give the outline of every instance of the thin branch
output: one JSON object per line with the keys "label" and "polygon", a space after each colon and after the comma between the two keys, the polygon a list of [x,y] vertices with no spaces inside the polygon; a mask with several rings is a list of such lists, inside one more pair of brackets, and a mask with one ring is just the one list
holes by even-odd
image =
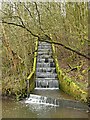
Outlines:
{"label": "thin branch", "polygon": [[19,18],[19,19],[23,26],[25,26],[23,21],[21,17],[17,16],[7,16],[9,17],[4,17],[1,19],[12,18]]}
{"label": "thin branch", "polygon": [[10,22],[5,22],[7,21],[2,20],[2,24],[3,23],[9,24],[17,26],[24,28],[26,28],[22,25]]}
{"label": "thin branch", "polygon": [[24,5],[25,9],[29,12],[29,14],[33,19],[33,17],[30,10],[29,11],[28,7],[26,7],[25,3]]}
{"label": "thin branch", "polygon": [[52,17],[52,14],[50,10],[47,6],[48,5],[44,5],[49,12]]}
{"label": "thin branch", "polygon": [[0,11],[6,15],[8,15],[6,12],[0,9]]}
{"label": "thin branch", "polygon": [[[40,27],[39,25],[40,29],[44,32],[42,33],[45,33],[40,24],[41,24],[40,19],[40,15],[38,9],[37,9],[39,21],[39,23]],[[30,10],[25,6],[25,3],[24,5],[25,9],[29,12],[29,14],[33,19],[33,17]],[[37,7],[36,6],[36,8],[37,8]]]}
{"label": "thin branch", "polygon": [[[25,26],[25,25],[21,17],[17,16],[14,16],[18,18],[19,18],[23,26]],[[13,16],[12,15],[12,17],[13,17]]]}
{"label": "thin branch", "polygon": [[13,25],[26,29],[29,33],[31,33],[31,35],[35,36],[33,37],[38,37],[39,39],[39,36],[33,33],[32,32],[33,31],[31,31],[25,26],[15,23],[11,22],[7,22],[3,20],[2,19],[2,23]]}
{"label": "thin branch", "polygon": [[[90,57],[87,56],[77,51],[72,49],[72,48],[66,46],[61,43],[53,41],[51,41],[51,38],[50,41],[46,40],[44,40],[46,42],[56,44],[61,46],[68,50],[69,50],[85,58],[90,60]],[[31,33],[33,32],[29,30],[29,29],[22,25],[14,23],[3,21],[1,22],[4,23],[13,25],[26,29],[29,33],[30,31],[31,35],[35,36],[33,37],[39,37],[37,38],[41,41],[44,41],[42,40],[41,40],[39,36],[35,34]],[[51,37],[47,37],[49,38]]]}
{"label": "thin branch", "polygon": [[38,3],[34,2],[35,4],[36,9],[37,11],[39,24],[41,24],[41,20],[40,15],[37,4]]}
{"label": "thin branch", "polygon": [[38,16],[38,20],[40,29],[43,31],[44,34],[45,32],[42,27],[41,24],[41,20],[40,13],[38,9],[38,6],[36,2],[34,2],[35,4],[36,9]]}

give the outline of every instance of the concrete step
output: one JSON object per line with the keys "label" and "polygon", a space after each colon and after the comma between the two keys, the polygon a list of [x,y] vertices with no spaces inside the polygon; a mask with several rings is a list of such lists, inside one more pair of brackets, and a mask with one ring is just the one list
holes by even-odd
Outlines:
{"label": "concrete step", "polygon": [[36,68],[36,72],[49,72],[53,73],[51,74],[56,73],[56,68],[55,67],[51,68],[47,67],[48,68],[40,68],[42,67],[38,68],[40,67]]}
{"label": "concrete step", "polygon": [[46,48],[42,47],[44,48],[38,48],[38,51],[42,51],[46,52],[47,51],[51,51],[52,53],[52,49],[50,48]]}
{"label": "concrete step", "polygon": [[52,45],[50,43],[44,42],[39,42],[39,45]]}
{"label": "concrete step", "polygon": [[52,76],[58,75],[56,73],[48,72],[36,72],[36,76],[41,75],[45,75],[43,76],[47,75],[45,76],[49,75],[53,75]]}
{"label": "concrete step", "polygon": [[37,63],[37,68],[40,67],[38,68],[42,67],[41,68],[45,67],[47,67],[45,68],[50,67],[50,63]]}
{"label": "concrete step", "polygon": [[49,81],[50,80],[59,80],[56,78],[37,78],[36,76],[36,80],[41,80],[41,81],[45,80]]}
{"label": "concrete step", "polygon": [[56,73],[50,74],[52,73],[43,73],[37,72],[36,75],[37,78],[57,78],[57,74]]}
{"label": "concrete step", "polygon": [[46,62],[44,63],[49,62],[53,62],[54,61],[53,58],[42,58],[44,59],[40,58],[42,59],[37,58],[37,62],[41,62],[39,63],[43,62],[42,63]]}
{"label": "concrete step", "polygon": [[43,48],[38,47],[38,51],[42,50],[43,51],[49,51],[53,49],[46,47],[48,48],[41,47]]}
{"label": "concrete step", "polygon": [[50,62],[46,63],[37,63],[37,68],[40,67],[45,67],[43,68],[51,67],[55,67],[55,63],[53,62],[48,63]]}
{"label": "concrete step", "polygon": [[44,81],[40,80],[36,80],[35,82],[35,86],[38,88],[58,88],[59,87],[58,82],[57,80],[42,80]]}
{"label": "concrete step", "polygon": [[51,46],[51,44],[43,44],[41,43],[37,46]]}
{"label": "concrete step", "polygon": [[38,52],[38,55],[52,55],[52,52]]}
{"label": "concrete step", "polygon": [[38,46],[38,49],[51,49],[51,46]]}
{"label": "concrete step", "polygon": [[52,55],[38,55],[37,58],[42,58],[40,59],[47,58],[52,58]]}

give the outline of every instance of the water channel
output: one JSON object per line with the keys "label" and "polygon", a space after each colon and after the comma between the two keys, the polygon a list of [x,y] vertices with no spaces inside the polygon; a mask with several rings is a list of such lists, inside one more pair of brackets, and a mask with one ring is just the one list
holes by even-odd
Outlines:
{"label": "water channel", "polygon": [[[32,95],[37,95],[41,96],[52,97],[53,95],[53,99],[63,99],[63,101],[60,106],[58,106],[47,104],[38,104],[40,103],[36,101],[32,103],[30,101],[29,103],[29,98],[25,99],[21,101],[17,102],[15,100],[7,99],[2,99],[2,117],[5,118],[88,118],[87,108],[86,105],[80,104],[81,103],[75,104],[77,103],[72,101],[75,101],[74,98],[73,98],[70,96],[61,91],[57,90],[37,90],[37,89],[32,92]],[[72,107],[70,107],[70,104],[72,104]],[[73,102],[70,102],[71,101]]]}
{"label": "water channel", "polygon": [[43,42],[45,43],[39,43],[38,50],[37,64],[36,71],[36,86],[34,91],[30,94],[29,98],[24,99],[18,102],[14,101],[16,100],[7,99],[3,99],[2,102],[2,117],[5,118],[88,118],[87,107],[88,106],[80,103],[81,102],[76,101],[70,96],[61,91],[59,88],[58,80],[56,71],[55,64],[52,57],[51,49],[51,45],[47,43]]}

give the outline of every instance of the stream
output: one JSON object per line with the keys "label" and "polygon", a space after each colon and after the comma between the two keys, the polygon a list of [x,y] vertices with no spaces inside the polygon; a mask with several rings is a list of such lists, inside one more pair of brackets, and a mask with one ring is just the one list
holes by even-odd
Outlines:
{"label": "stream", "polygon": [[[16,100],[6,99],[2,99],[2,117],[5,118],[88,118],[87,107],[86,105],[82,104],[79,102],[77,102],[70,96],[61,91],[57,90],[37,90],[37,89],[32,92],[31,96],[33,96],[32,101],[35,101],[33,102],[30,101],[30,97],[18,102],[14,101]],[[61,104],[58,106],[54,104],[46,103],[45,100],[46,96],[47,98],[57,99],[55,100],[60,99],[63,101],[62,102],[60,100],[59,103],[61,102]],[[43,102],[40,100],[39,100],[43,95],[44,102]],[[53,94],[53,98],[52,97]]]}
{"label": "stream", "polygon": [[37,62],[36,71],[35,88],[33,92],[31,93],[30,93],[29,97],[18,102],[14,101],[16,100],[4,99],[2,101],[2,117],[5,118],[88,118],[88,116],[87,109],[88,111],[87,105],[83,104],[78,101],[74,101],[76,100],[72,97],[66,94],[62,91],[59,88],[58,78],[57,75],[54,61],[52,57],[52,51],[51,44],[44,42],[39,42],[38,51]]}

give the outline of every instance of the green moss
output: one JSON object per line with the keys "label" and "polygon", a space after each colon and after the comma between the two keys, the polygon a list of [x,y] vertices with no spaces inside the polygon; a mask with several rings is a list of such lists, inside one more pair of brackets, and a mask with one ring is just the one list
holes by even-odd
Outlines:
{"label": "green moss", "polygon": [[30,86],[30,92],[32,92],[34,90],[35,86],[35,82],[33,82]]}
{"label": "green moss", "polygon": [[[37,52],[35,52],[34,55],[33,69],[29,76],[26,78],[24,76],[24,79],[21,73],[19,73],[19,77],[17,74],[15,77],[15,74],[10,76],[5,77],[3,81],[2,82],[2,95],[4,96],[15,97],[17,101],[18,100],[22,99],[22,98],[27,96],[28,94],[29,93],[34,90],[35,86],[35,78],[36,64],[36,58]],[[36,40],[36,44],[35,49],[36,50],[38,46],[38,40]],[[26,81],[27,79],[27,83],[26,85]]]}
{"label": "green moss", "polygon": [[55,48],[53,43],[52,46],[53,56],[56,66],[56,70],[57,72],[60,85],[60,89],[61,89],[66,93],[72,96],[76,99],[84,102],[87,102],[87,93],[79,87],[76,83],[71,80],[71,78],[70,78],[63,73],[59,66],[57,58],[55,52]]}

